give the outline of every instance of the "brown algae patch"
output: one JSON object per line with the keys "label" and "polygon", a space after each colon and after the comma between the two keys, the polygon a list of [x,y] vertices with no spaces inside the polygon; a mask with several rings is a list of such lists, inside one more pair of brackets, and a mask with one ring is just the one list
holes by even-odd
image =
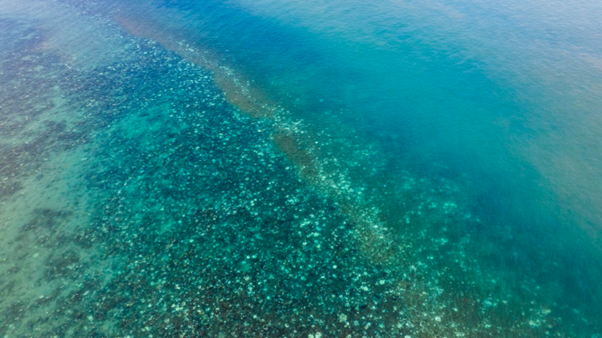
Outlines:
{"label": "brown algae patch", "polygon": [[276,105],[268,99],[261,89],[253,85],[251,81],[242,74],[231,67],[220,64],[217,57],[208,49],[204,48],[197,43],[193,44],[188,39],[172,29],[162,26],[157,22],[150,21],[152,19],[141,20],[139,16],[126,16],[122,14],[115,15],[115,20],[131,34],[135,36],[152,40],[160,44],[165,48],[176,53],[188,61],[212,72],[216,84],[223,92],[227,101],[238,108],[244,113],[256,118],[273,118]]}
{"label": "brown algae patch", "polygon": [[278,132],[272,135],[272,139],[280,151],[282,151],[287,157],[298,169],[299,175],[303,178],[309,180],[310,182],[315,180],[317,175],[318,175],[317,160],[310,150],[293,134],[282,131],[283,132]]}

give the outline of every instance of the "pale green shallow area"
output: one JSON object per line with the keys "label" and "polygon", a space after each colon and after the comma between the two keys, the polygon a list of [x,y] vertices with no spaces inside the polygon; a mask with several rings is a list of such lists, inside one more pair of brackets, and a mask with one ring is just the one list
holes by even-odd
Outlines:
{"label": "pale green shallow area", "polygon": [[[0,337],[602,337],[600,238],[596,203],[596,133],[582,125],[576,140],[572,116],[560,121],[556,116],[581,104],[582,117],[596,120],[594,97],[573,92],[562,96],[549,94],[573,86],[571,81],[529,86],[538,69],[520,78],[503,69],[505,53],[493,62],[471,44],[453,58],[448,53],[461,43],[448,32],[433,35],[430,27],[455,17],[450,7],[421,26],[408,20],[402,33],[393,29],[402,21],[442,7],[411,5],[383,17],[382,7],[356,13],[352,4],[312,3],[315,13],[295,2],[111,3],[0,0],[0,291]],[[594,75],[581,78],[588,91],[598,94]],[[481,41],[474,31],[462,39]],[[542,114],[552,122],[542,126]],[[574,182],[562,177],[574,172]],[[567,149],[554,150],[561,142]]]}

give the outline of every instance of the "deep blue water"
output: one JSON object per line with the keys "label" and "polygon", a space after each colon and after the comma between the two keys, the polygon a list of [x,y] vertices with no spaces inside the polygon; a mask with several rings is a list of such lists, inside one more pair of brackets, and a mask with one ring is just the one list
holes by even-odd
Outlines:
{"label": "deep blue water", "polygon": [[0,248],[0,336],[176,337],[602,337],[602,156],[602,6],[592,1],[549,3],[454,1],[247,1],[33,1],[22,3],[0,0],[0,48],[0,222],[5,235]]}

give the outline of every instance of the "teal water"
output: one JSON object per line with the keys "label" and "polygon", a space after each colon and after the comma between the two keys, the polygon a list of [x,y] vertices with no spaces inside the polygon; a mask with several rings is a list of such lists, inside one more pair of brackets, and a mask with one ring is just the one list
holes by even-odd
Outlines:
{"label": "teal water", "polygon": [[602,6],[592,1],[546,3],[455,1],[253,1],[154,1],[0,1],[0,232],[0,337],[602,337],[602,173],[601,169]]}

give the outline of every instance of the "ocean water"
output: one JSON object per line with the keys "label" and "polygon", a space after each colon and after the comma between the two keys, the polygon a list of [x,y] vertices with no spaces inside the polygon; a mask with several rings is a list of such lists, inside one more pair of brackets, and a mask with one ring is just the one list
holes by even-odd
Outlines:
{"label": "ocean water", "polygon": [[602,337],[602,59],[602,6],[596,1],[428,1],[158,0],[0,0],[0,337]]}

